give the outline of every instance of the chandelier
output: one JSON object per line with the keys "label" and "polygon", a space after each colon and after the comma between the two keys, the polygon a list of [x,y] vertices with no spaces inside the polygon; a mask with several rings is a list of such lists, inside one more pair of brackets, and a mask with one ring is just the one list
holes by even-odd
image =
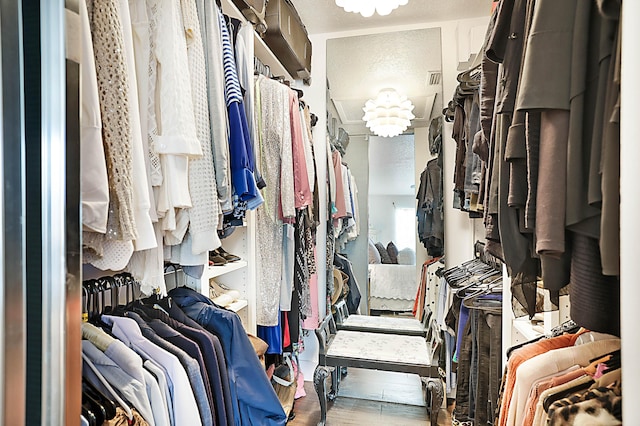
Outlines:
{"label": "chandelier", "polygon": [[335,0],[336,4],[344,9],[348,12],[359,13],[364,17],[371,17],[376,11],[379,15],[384,16],[389,14],[398,7],[407,4],[409,0]]}
{"label": "chandelier", "polygon": [[414,107],[411,102],[406,96],[398,94],[394,89],[385,89],[379,92],[375,99],[367,101],[363,109],[365,113],[363,117],[367,127],[376,135],[383,137],[394,137],[404,132],[411,123],[411,119],[415,118],[412,112]]}

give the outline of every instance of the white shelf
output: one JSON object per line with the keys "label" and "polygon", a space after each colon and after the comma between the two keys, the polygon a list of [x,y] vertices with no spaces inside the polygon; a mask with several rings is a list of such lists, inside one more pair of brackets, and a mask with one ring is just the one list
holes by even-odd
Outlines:
{"label": "white shelf", "polygon": [[530,321],[526,318],[520,318],[513,321],[513,327],[527,340],[532,340],[539,337],[543,334],[541,327],[535,325]]}
{"label": "white shelf", "polygon": [[248,301],[243,299],[239,299],[228,306],[226,308],[230,310],[236,312],[236,313],[245,308],[248,306]]}
{"label": "white shelf", "polygon": [[247,261],[241,260],[240,261],[232,262],[222,266],[209,266],[204,271],[201,279],[207,281],[212,278],[213,278],[241,269],[246,268],[248,264]]}
{"label": "white shelf", "polygon": [[264,40],[254,31],[254,53],[257,58],[259,58],[262,63],[269,66],[271,73],[275,76],[283,76],[287,80],[291,82],[296,81],[285,68],[279,60],[266,44]]}

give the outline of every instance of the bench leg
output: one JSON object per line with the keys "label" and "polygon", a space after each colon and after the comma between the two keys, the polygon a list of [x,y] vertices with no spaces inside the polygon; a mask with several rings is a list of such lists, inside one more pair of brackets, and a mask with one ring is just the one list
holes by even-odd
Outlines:
{"label": "bench leg", "polygon": [[341,368],[339,367],[334,367],[331,373],[332,380],[330,393],[328,395],[329,400],[332,401],[336,398],[338,393],[339,385],[341,378],[340,372]]}
{"label": "bench leg", "polygon": [[326,384],[326,380],[329,376],[329,370],[326,366],[318,365],[315,370],[314,375],[314,386],[318,396],[320,405],[321,415],[321,419],[317,426],[325,426],[326,422],[327,408],[327,399]]}
{"label": "bench leg", "polygon": [[437,424],[438,414],[443,402],[445,394],[444,387],[441,379],[437,378],[429,378],[426,380],[427,398],[426,403],[430,408],[430,421],[432,426],[436,426]]}

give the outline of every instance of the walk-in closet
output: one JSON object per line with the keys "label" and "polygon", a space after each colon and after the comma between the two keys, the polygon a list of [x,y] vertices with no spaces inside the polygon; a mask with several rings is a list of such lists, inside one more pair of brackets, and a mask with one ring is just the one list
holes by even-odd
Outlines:
{"label": "walk-in closet", "polygon": [[640,238],[634,192],[640,155],[635,126],[640,89],[630,81],[640,73],[640,54],[633,42],[639,38],[640,3],[629,0],[76,0],[0,1],[1,218],[0,262],[0,423],[7,425],[295,426],[402,425],[610,425],[631,424],[640,389],[640,345],[635,316],[640,295],[635,279],[640,270],[635,256]]}

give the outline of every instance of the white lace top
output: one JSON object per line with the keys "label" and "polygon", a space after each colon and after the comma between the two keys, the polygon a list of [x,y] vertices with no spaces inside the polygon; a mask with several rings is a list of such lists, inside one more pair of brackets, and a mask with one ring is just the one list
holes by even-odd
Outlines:
{"label": "white lace top", "polygon": [[222,44],[218,14],[219,10],[215,2],[208,0],[195,0],[201,19],[201,27],[205,57],[210,120],[212,143],[212,147],[218,196],[221,208],[225,212],[232,211],[231,192],[231,182],[229,160],[227,110],[224,93],[224,77],[222,59]]}
{"label": "white lace top", "polygon": [[[202,156],[202,147],[197,137],[188,64],[186,41],[179,3],[154,0],[147,2],[150,26],[151,56],[150,66],[151,86],[149,97],[149,130],[151,134],[151,142],[150,149],[159,156],[161,179],[156,200],[158,215],[161,219],[162,229],[166,231],[174,231],[176,227],[175,209],[192,207],[189,189],[188,169],[189,159]],[[158,164],[154,161],[156,171]],[[156,179],[153,184],[159,184]]]}
{"label": "white lace top", "polygon": [[220,243],[217,233],[219,207],[211,144],[211,138],[207,92],[207,85],[205,61],[200,25],[196,8],[195,0],[181,0],[185,32],[187,39],[187,51],[197,135],[201,145],[203,156],[192,160],[189,165],[189,186],[191,193],[193,207],[188,210],[190,222],[189,232],[192,237],[192,251],[194,255],[218,248]]}

